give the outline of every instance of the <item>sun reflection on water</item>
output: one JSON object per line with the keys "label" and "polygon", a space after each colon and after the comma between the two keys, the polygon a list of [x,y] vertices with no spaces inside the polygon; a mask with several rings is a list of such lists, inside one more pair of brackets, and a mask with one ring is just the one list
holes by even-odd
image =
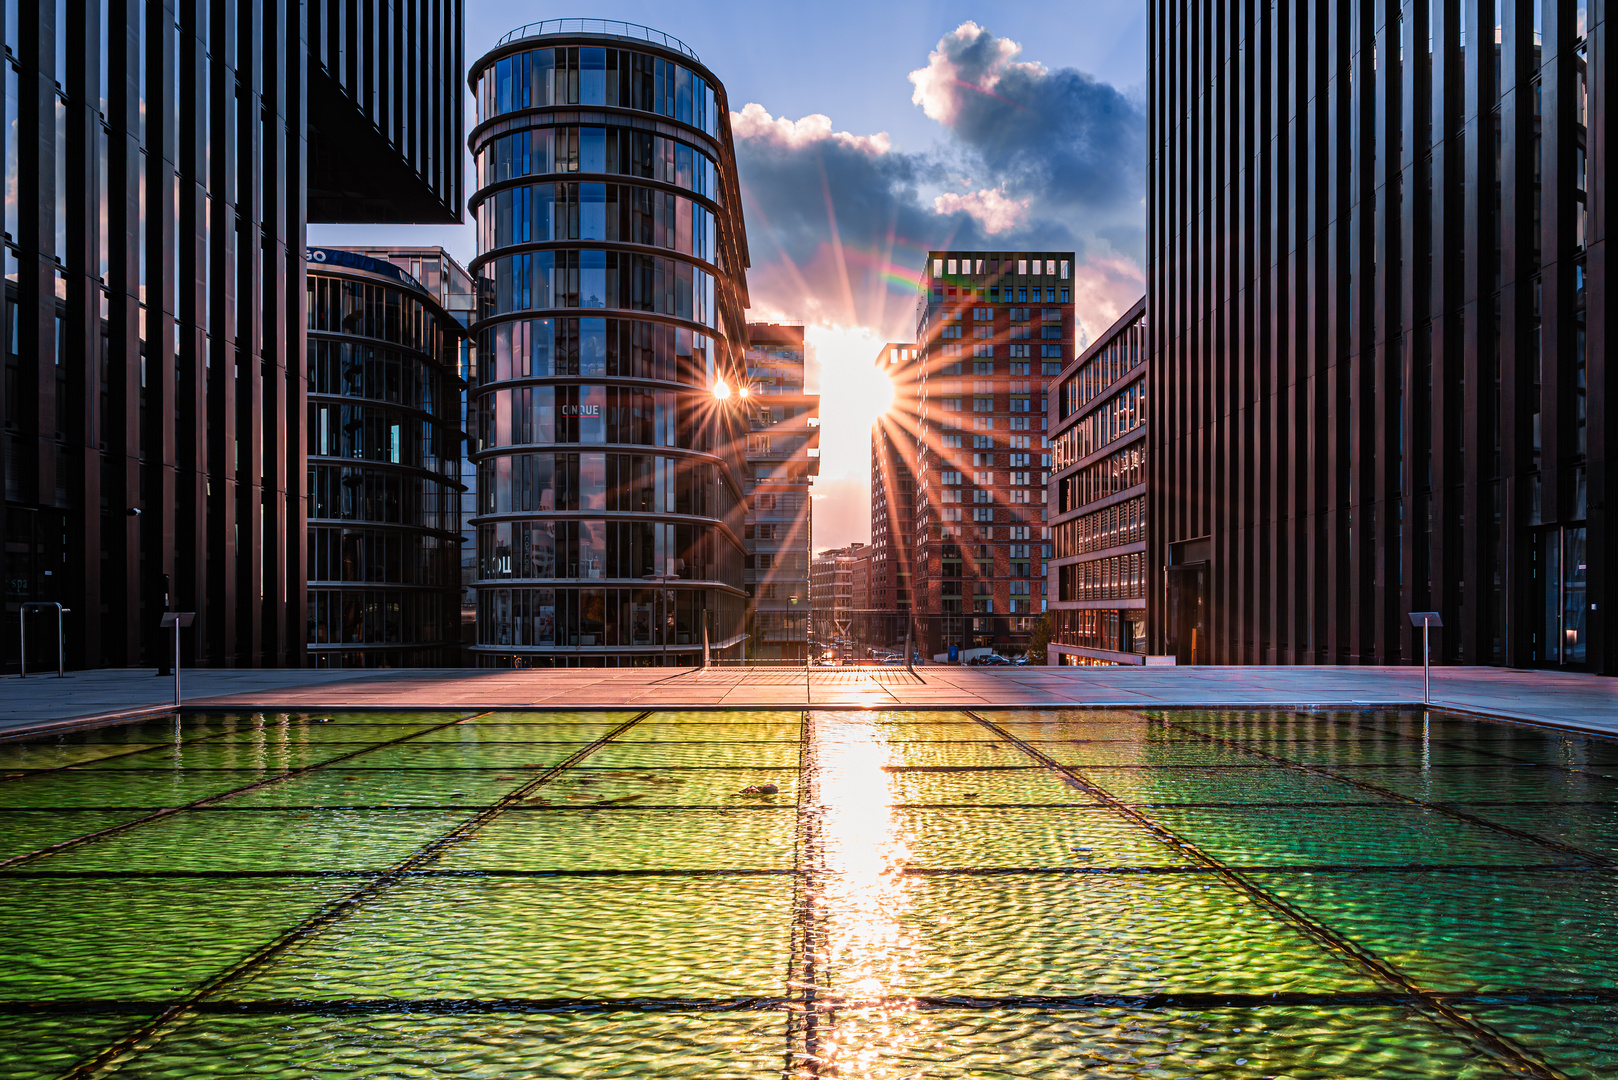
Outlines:
{"label": "sun reflection on water", "polygon": [[894,750],[881,728],[866,713],[818,714],[814,731],[819,868],[817,981],[823,1019],[818,1049],[823,1066],[834,1066],[840,1076],[876,1076],[892,1051],[893,1022],[914,1011],[913,1003],[903,995],[906,971],[915,949],[914,932],[904,921],[909,880],[902,874],[912,854],[892,805],[894,793],[890,774],[884,768],[894,761]]}

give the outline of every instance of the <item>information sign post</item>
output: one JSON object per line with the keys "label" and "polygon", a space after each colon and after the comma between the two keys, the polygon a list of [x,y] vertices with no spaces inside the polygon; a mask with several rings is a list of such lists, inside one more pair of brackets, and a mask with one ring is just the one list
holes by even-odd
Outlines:
{"label": "information sign post", "polygon": [[1424,704],[1431,705],[1430,689],[1430,628],[1444,626],[1438,612],[1410,612],[1409,618],[1413,627],[1418,626],[1422,628],[1424,681]]}
{"label": "information sign post", "polygon": [[174,639],[173,665],[175,686],[174,693],[174,703],[176,711],[180,709],[182,700],[181,671],[180,629],[192,627],[196,613],[180,612],[168,612],[161,616],[161,627],[173,627]]}

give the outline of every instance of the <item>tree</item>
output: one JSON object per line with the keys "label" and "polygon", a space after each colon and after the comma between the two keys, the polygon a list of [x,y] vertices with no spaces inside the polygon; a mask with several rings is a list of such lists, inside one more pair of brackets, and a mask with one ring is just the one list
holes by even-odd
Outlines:
{"label": "tree", "polygon": [[1048,644],[1051,638],[1051,625],[1049,612],[1041,615],[1038,621],[1034,625],[1027,653],[1030,664],[1044,665],[1047,661]]}

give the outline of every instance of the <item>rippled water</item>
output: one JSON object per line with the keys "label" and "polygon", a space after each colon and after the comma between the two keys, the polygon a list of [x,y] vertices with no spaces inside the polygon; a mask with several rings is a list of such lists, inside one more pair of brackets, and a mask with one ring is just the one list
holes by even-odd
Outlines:
{"label": "rippled water", "polygon": [[1262,1078],[1618,1077],[1618,744],[1608,740],[1422,712],[813,711],[204,714],[0,746],[0,1077],[63,1077],[94,1062],[98,1075],[323,1078],[489,1077]]}

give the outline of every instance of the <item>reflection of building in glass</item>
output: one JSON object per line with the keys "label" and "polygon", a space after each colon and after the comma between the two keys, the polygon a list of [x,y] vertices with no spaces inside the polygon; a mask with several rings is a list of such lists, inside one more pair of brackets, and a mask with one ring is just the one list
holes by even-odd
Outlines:
{"label": "reflection of building in glass", "polygon": [[811,511],[810,487],[819,469],[819,396],[804,393],[806,349],[803,327],[750,323],[747,357],[747,459],[749,469],[745,534],[748,551],[747,586],[750,597],[749,656],[764,659],[804,659],[807,654],[810,595]]}
{"label": "reflection of building in glass", "polygon": [[1051,438],[1055,470],[1051,490],[1054,560],[1048,570],[1052,634],[1048,655],[1050,664],[1143,663],[1146,650],[1146,485],[1144,467],[1147,431],[1145,422],[1147,397],[1145,303],[1142,298],[1065,369],[1053,392],[1054,423]]}
{"label": "reflection of building in glass", "polygon": [[[871,429],[871,539],[869,608],[881,612],[910,611],[912,604],[911,564],[914,541],[915,478],[911,467],[915,459],[915,417],[898,407],[878,418]],[[909,343],[887,343],[875,359],[877,368],[886,372],[894,385],[894,401],[901,404],[914,399],[913,383],[917,376],[917,349]]]}
{"label": "reflection of building in glass", "polygon": [[905,403],[917,431],[913,581],[915,610],[926,618],[926,653],[940,658],[952,644],[970,650],[1022,652],[1047,601],[1045,563],[1050,553],[1046,487],[1050,465],[1047,384],[1073,356],[1078,329],[1072,295],[1073,252],[1014,252],[936,251],[929,253],[917,310],[918,373]]}
{"label": "reflection of building in glass", "polygon": [[469,275],[439,249],[396,251],[391,260],[347,251],[311,249],[308,254],[308,653],[313,666],[459,666],[459,608],[461,424],[463,317],[471,292]]}
{"label": "reflection of building in glass", "polygon": [[742,475],[746,445],[741,397],[747,248],[723,87],[676,39],[629,24],[569,21],[534,24],[513,32],[471,69],[479,121],[472,138],[479,188],[473,199],[480,253],[471,267],[479,288],[477,384],[470,391],[469,419],[477,470],[478,644],[481,663],[495,665],[693,663],[707,640],[716,648],[740,648],[745,636]]}
{"label": "reflection of building in glass", "polygon": [[1616,487],[1608,456],[1618,411],[1610,388],[1606,232],[1608,6],[1591,2],[1415,3],[1372,10],[1352,0],[1251,7],[1228,0],[1167,0],[1154,18],[1148,308],[1154,379],[1150,436],[1152,567],[1167,566],[1167,581],[1150,591],[1152,650],[1212,664],[1420,664],[1422,635],[1406,618],[1411,610],[1440,612],[1444,626],[1431,635],[1435,662],[1618,670]]}
{"label": "reflection of building in glass", "polygon": [[459,222],[464,145],[461,0],[416,8],[409,21],[336,18],[340,5],[18,3],[7,0],[0,64],[4,71],[4,377],[0,381],[0,474],[3,478],[5,617],[0,620],[0,655],[14,663],[18,605],[56,601],[68,607],[66,652],[74,666],[127,665],[168,656],[172,638],[157,633],[164,607],[197,613],[182,642],[186,664],[298,666],[306,661],[305,253],[307,221]]}

